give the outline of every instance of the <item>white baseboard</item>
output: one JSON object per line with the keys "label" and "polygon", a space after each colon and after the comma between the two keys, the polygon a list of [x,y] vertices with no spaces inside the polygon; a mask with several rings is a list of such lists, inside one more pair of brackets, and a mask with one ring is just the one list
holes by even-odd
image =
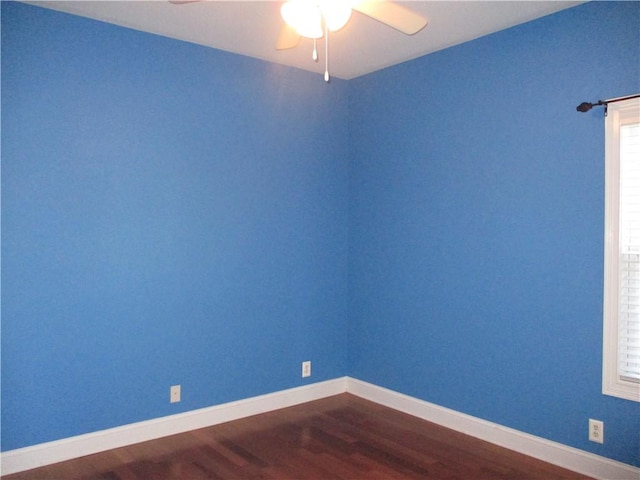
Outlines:
{"label": "white baseboard", "polygon": [[356,379],[348,378],[347,389],[349,393],[457,431],[579,473],[603,480],[640,480],[640,469],[629,465],[503,426],[452,410]]}
{"label": "white baseboard", "polygon": [[640,469],[618,462],[458,412],[381,387],[348,377],[344,377],[224,404],[55,441],[4,452],[0,455],[0,472],[5,475],[162,437],[214,425],[311,401],[346,392],[498,445],[583,474],[604,480],[639,480]]}
{"label": "white baseboard", "polygon": [[321,382],[206,408],[77,436],[4,452],[0,455],[0,473],[6,475],[129,445],[210,426],[311,401],[346,392],[346,377],[337,379]]}

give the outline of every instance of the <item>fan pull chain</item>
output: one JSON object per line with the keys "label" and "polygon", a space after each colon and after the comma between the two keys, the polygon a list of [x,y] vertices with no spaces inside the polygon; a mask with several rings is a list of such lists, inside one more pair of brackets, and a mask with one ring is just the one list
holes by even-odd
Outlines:
{"label": "fan pull chain", "polygon": [[329,58],[329,31],[326,21],[325,23],[325,67],[324,80],[328,83],[330,79],[329,74],[328,68]]}
{"label": "fan pull chain", "polygon": [[312,56],[313,59],[316,63],[318,60],[317,43],[317,39],[315,38],[313,39],[314,45]]}

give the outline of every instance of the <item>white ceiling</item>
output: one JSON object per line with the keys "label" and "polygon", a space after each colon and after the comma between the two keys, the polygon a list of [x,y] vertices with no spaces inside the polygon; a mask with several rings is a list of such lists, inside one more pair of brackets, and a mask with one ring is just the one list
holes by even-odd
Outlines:
{"label": "white ceiling", "polygon": [[[279,12],[281,2],[267,1],[206,1],[177,5],[164,0],[131,0],[127,1],[33,1],[25,2],[160,35],[320,73],[324,72],[324,44],[319,46],[320,59],[316,64],[311,57],[313,41],[304,38],[296,48],[277,52],[274,47],[282,22]],[[458,44],[571,7],[584,2],[563,0],[559,1],[411,1],[397,2],[425,16],[429,21],[428,27],[413,36],[405,35],[355,11],[348,25],[339,32],[330,34],[330,71],[332,76],[349,79]]]}

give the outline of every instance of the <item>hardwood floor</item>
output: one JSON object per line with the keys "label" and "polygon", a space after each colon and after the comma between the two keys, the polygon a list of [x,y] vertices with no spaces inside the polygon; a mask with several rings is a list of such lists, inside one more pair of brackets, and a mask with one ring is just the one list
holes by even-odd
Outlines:
{"label": "hardwood floor", "polygon": [[239,479],[297,479],[484,480],[584,480],[589,478],[367,401],[348,394],[340,395],[265,414],[126,447],[3,477],[4,480],[159,480]]}

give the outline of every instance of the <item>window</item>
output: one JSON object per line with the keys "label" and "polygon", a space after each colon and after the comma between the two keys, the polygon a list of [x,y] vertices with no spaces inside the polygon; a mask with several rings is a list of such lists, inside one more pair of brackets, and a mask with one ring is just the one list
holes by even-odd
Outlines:
{"label": "window", "polygon": [[608,103],[605,124],[605,269],[604,292],[603,393],[640,402],[640,97]]}

